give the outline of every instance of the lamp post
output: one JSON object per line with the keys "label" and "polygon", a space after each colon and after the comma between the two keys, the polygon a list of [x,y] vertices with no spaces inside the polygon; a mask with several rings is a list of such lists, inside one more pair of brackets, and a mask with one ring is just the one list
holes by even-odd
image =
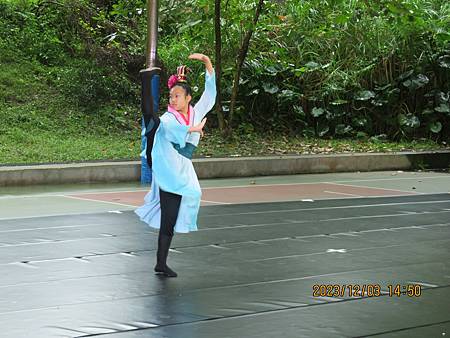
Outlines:
{"label": "lamp post", "polygon": [[[142,112],[143,116],[142,121],[141,146],[141,184],[146,185],[150,184],[152,179],[151,168],[151,164],[147,159],[149,154],[144,151],[147,147],[147,136],[152,126],[155,127],[151,120],[151,116],[156,116],[159,104],[159,94],[160,68],[157,67],[157,46],[158,24],[158,0],[147,0],[147,34],[146,57],[146,69],[140,71],[142,84],[141,99]],[[150,109],[152,114],[148,114]],[[147,108],[144,108],[145,104]]]}
{"label": "lamp post", "polygon": [[158,0],[148,0],[147,3],[147,47],[146,64],[147,68],[154,67],[156,66],[157,48],[158,19]]}

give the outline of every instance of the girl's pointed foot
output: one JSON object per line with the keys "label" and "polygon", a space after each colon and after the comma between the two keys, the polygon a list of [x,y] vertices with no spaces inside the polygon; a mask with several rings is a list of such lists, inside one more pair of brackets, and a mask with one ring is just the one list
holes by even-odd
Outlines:
{"label": "girl's pointed foot", "polygon": [[176,277],[178,276],[176,272],[171,269],[166,265],[165,266],[157,264],[154,269],[154,270],[157,274],[161,274],[167,277]]}

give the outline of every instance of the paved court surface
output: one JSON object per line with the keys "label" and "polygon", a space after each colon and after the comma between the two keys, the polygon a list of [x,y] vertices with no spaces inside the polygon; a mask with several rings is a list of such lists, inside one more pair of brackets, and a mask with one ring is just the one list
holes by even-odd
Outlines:
{"label": "paved court surface", "polygon": [[381,172],[288,176],[202,181],[203,199],[198,232],[185,235],[176,234],[168,262],[179,274],[179,278],[165,279],[153,274],[157,233],[138,221],[132,210],[141,203],[147,189],[136,184],[55,186],[0,189],[0,337],[162,337],[201,338],[224,337],[441,337],[450,335],[450,175],[435,172]]}

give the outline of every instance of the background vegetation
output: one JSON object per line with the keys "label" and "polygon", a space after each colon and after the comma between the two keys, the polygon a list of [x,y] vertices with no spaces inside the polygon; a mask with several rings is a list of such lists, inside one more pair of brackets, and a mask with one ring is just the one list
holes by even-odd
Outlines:
{"label": "background vegetation", "polygon": [[[384,0],[372,1],[354,0],[266,1],[256,26],[252,22],[258,0],[222,0],[221,28],[222,32],[222,103],[218,110],[233,129],[233,135],[217,144],[231,144],[237,139],[278,139],[283,135],[289,139],[324,140],[352,139],[359,142],[374,143],[395,141],[441,145],[450,139],[450,3],[445,0]],[[0,163],[137,157],[140,126],[138,72],[145,63],[146,3],[140,0],[31,0],[0,1]],[[160,0],[159,55],[164,74],[162,83],[178,64],[187,63],[195,70],[191,82],[198,87],[197,96],[201,93],[203,77],[201,65],[187,62],[187,55],[195,50],[214,56],[214,3],[209,0]],[[254,30],[239,82],[239,90],[232,120],[228,114],[238,51],[250,26]],[[217,115],[212,114],[209,124],[210,131],[219,138]],[[166,103],[167,91],[162,85],[162,108]],[[203,153],[214,155],[214,151],[208,148]],[[84,149],[91,154],[77,156]]]}

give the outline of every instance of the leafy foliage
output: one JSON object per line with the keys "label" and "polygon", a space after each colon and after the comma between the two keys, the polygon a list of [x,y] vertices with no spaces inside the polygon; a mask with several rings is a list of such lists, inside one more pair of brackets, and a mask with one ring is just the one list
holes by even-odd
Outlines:
{"label": "leafy foliage", "polygon": [[[425,137],[437,140],[448,139],[450,134],[450,7],[446,0],[391,0],[369,1],[292,0],[268,2],[253,35],[248,57],[244,65],[235,115],[238,133],[248,129],[256,130],[289,131],[297,135],[331,138],[350,137],[365,138],[414,139]],[[102,106],[117,107],[111,121],[124,121],[122,105],[139,106],[138,70],[145,66],[146,0],[62,0],[10,1],[0,0],[0,46],[2,63],[30,58],[47,67],[42,78],[56,90],[64,94],[77,110],[92,114],[101,114]],[[162,84],[179,63],[187,63],[194,70],[192,82],[201,88],[203,77],[201,65],[188,62],[186,58],[192,51],[200,51],[213,56],[214,38],[213,24],[214,4],[207,0],[160,0],[159,54],[164,72]],[[237,51],[241,40],[251,21],[256,0],[228,0],[222,2],[222,25],[223,33],[222,78],[224,113],[228,110]],[[138,113],[133,113],[124,118],[138,120]],[[162,85],[164,106],[167,93]]]}

